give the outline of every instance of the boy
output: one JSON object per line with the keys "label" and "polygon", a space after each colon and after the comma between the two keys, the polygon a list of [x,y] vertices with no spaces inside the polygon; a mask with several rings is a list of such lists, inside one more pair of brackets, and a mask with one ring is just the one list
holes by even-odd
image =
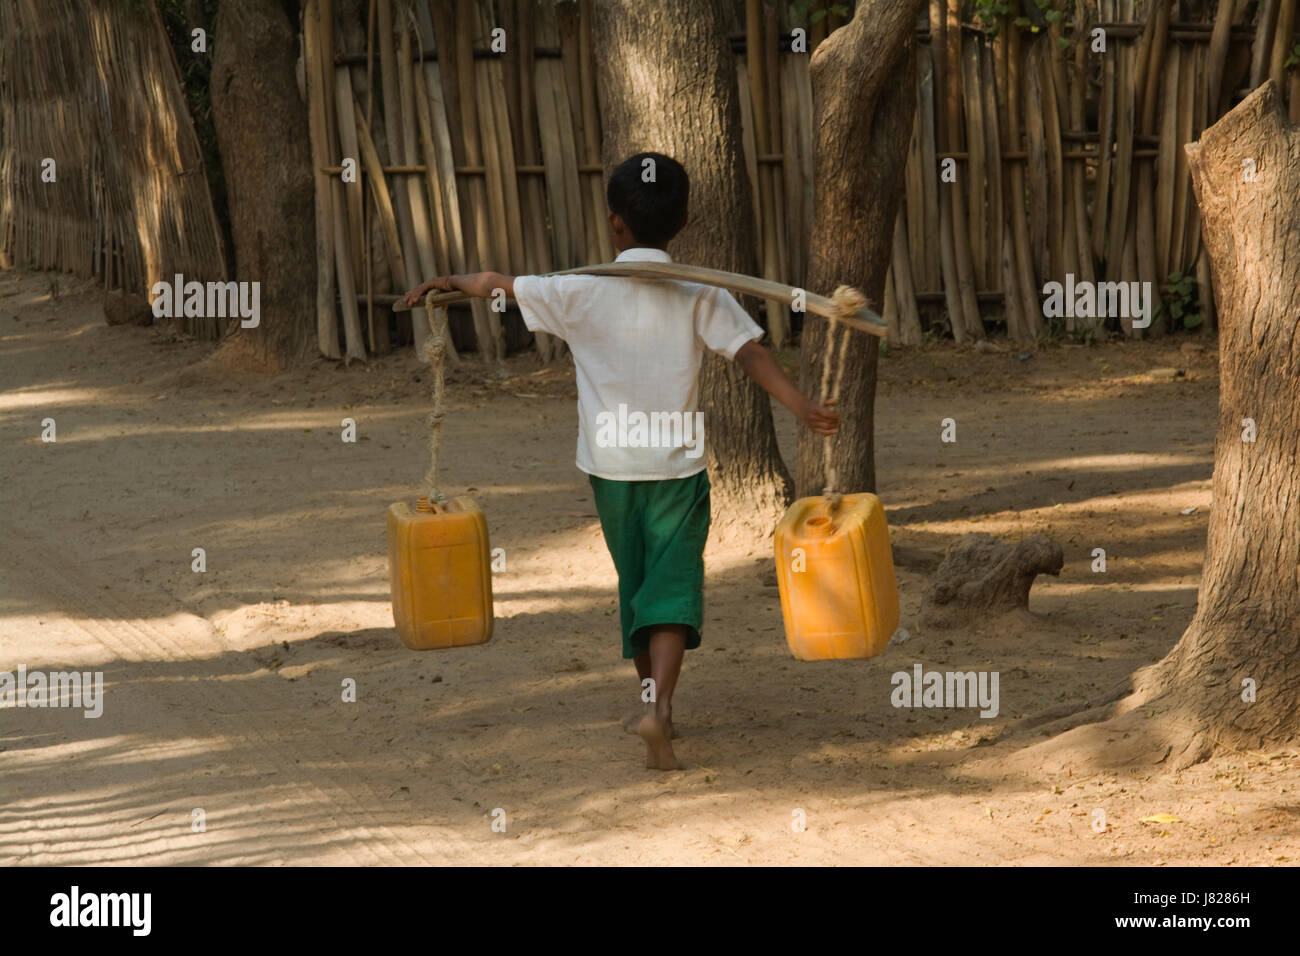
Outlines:
{"label": "boy", "polygon": [[[553,334],[568,342],[576,368],[579,420],[576,466],[588,474],[603,532],[618,574],[624,659],[633,658],[640,681],[652,678],[652,702],[634,728],[646,744],[648,769],[678,769],[672,747],[672,699],[686,649],[699,647],[703,609],[703,553],[710,521],[710,502],[698,398],[698,375],[704,347],[734,361],[814,432],[835,434],[839,414],[804,397],[758,340],[764,333],[728,292],[699,284],[632,278],[581,276],[511,276],[485,272],[431,279],[404,297],[414,307],[431,288],[489,298],[498,287],[515,299],[528,329]],[[671,262],[665,247],[687,222],[689,179],[679,162],[659,153],[640,153],[624,161],[611,175],[607,188],[608,220],[618,261]]]}

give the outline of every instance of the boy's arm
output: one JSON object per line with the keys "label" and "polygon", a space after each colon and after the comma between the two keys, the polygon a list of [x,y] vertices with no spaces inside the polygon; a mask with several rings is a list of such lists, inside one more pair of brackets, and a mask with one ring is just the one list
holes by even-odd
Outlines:
{"label": "boy's arm", "polygon": [[458,290],[475,297],[491,297],[496,289],[501,288],[507,297],[513,297],[515,277],[493,272],[480,272],[478,273],[445,276],[431,278],[407,293],[404,297],[405,304],[414,307],[430,291],[435,289],[446,292]]}
{"label": "boy's arm", "polygon": [[823,404],[814,402],[803,395],[780,367],[769,350],[753,341],[749,341],[735,353],[735,361],[746,373],[770,394],[793,412],[810,430],[823,434],[836,434],[838,427],[839,413],[828,407],[836,403],[832,398]]}

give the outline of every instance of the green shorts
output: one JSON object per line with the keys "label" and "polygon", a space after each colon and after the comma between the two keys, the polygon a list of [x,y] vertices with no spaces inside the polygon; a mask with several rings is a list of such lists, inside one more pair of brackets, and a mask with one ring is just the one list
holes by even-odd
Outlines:
{"label": "green shorts", "polygon": [[686,648],[699,648],[703,612],[704,550],[710,523],[710,485],[706,470],[691,476],[681,479],[621,481],[589,476],[606,543],[618,573],[623,656],[626,660],[648,651],[648,641],[654,625],[677,624],[689,626]]}

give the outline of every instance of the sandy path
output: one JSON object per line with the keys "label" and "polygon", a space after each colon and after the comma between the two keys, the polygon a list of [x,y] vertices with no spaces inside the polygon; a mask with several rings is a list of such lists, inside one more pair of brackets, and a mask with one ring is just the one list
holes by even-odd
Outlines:
{"label": "sandy path", "polygon": [[[406,354],[345,370],[326,365],[274,378],[229,378],[192,365],[206,350],[151,329],[104,327],[94,292],[74,290],[51,304],[45,277],[0,276],[0,667],[102,669],[106,709],[98,720],[70,710],[0,710],[0,862],[89,863],[104,861],[258,863],[818,863],[1287,862],[1300,858],[1294,759],[1240,755],[1165,778],[1150,770],[1012,777],[971,771],[969,757],[1016,751],[1032,737],[984,747],[1020,715],[1099,693],[1173,643],[1193,612],[1208,499],[1215,397],[1212,354],[1181,356],[1171,344],[1043,350],[1030,359],[935,348],[882,361],[878,470],[900,556],[900,584],[913,639],[870,661],[799,665],[785,651],[768,547],[718,539],[710,545],[706,645],[689,658],[678,705],[684,773],[661,776],[641,768],[637,741],[617,726],[638,691],[631,668],[618,659],[612,572],[585,483],[573,467],[572,373],[537,372],[526,356],[510,361],[507,381],[484,379],[474,367],[452,373],[445,470],[449,489],[474,489],[508,565],[495,579],[497,631],[488,646],[414,655],[396,641],[388,605],[382,514],[388,502],[411,497],[423,467],[421,368]],[[1027,624],[927,635],[913,625],[928,557],[967,529],[1014,535],[1045,529],[1066,544],[1066,572],[1036,588]],[[928,668],[999,669],[1003,710],[991,721],[967,711],[906,711],[889,706],[890,674],[919,662]],[[1179,382],[1149,381],[1145,369],[1178,363],[1189,371]],[[958,417],[958,445],[938,442],[939,419]],[[1105,579],[1087,569],[1094,545],[1111,555]],[[342,417],[356,418],[361,442],[339,441]],[[58,443],[39,441],[43,417],[57,419]],[[206,548],[207,572],[191,572],[191,548]],[[357,681],[357,703],[340,700],[343,679]],[[1157,811],[1178,815],[1179,824],[1140,823]],[[1098,806],[1108,814],[1105,835],[1089,826]],[[191,830],[192,809],[206,811],[206,832]],[[496,808],[505,811],[506,832],[491,829]],[[796,809],[807,815],[806,831],[791,829]]]}

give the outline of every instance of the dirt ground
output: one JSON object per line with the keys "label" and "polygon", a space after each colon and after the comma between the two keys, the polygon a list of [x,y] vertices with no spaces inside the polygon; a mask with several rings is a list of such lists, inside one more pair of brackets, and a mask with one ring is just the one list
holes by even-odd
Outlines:
{"label": "dirt ground", "polygon": [[[496,633],[484,646],[418,654],[399,644],[389,605],[383,517],[389,502],[414,499],[424,468],[429,376],[410,351],[346,369],[326,362],[275,377],[221,375],[201,363],[210,347],[180,339],[166,327],[105,327],[98,292],[68,279],[0,274],[0,670],[102,670],[105,708],[97,720],[70,709],[0,709],[0,863],[395,864],[1293,864],[1300,859],[1300,775],[1294,754],[1229,753],[1178,774],[1153,767],[1100,768],[1061,760],[1032,772],[1006,768],[1041,736],[1010,732],[1018,719],[1052,706],[1095,698],[1172,647],[1194,612],[1209,505],[1217,392],[1214,348],[1181,347],[1190,339],[979,353],[944,343],[882,357],[877,419],[879,492],[889,511],[908,640],[867,661],[796,663],[786,648],[768,543],[720,535],[709,544],[704,647],[689,654],[675,709],[682,773],[645,771],[641,743],[619,727],[640,689],[619,652],[615,582],[585,479],[572,463],[576,430],[571,369],[539,370],[530,355],[511,358],[501,379],[470,363],[450,376],[443,487],[479,500],[507,568],[494,576]],[[1033,588],[1030,617],[962,631],[926,632],[915,623],[928,569],[955,536],[975,529],[1013,538],[1042,530],[1063,542],[1066,568]],[[1000,713],[892,707],[892,673],[928,669],[999,671]],[[778,407],[782,448],[793,451],[794,421]],[[940,442],[940,421],[957,420],[957,443]],[[357,420],[358,442],[340,441],[342,418]],[[42,419],[56,419],[57,442],[41,441]],[[191,571],[193,548],[206,549],[206,573]],[[356,680],[357,702],[341,701],[344,678]],[[1105,574],[1090,570],[1096,547],[1108,554]]]}

